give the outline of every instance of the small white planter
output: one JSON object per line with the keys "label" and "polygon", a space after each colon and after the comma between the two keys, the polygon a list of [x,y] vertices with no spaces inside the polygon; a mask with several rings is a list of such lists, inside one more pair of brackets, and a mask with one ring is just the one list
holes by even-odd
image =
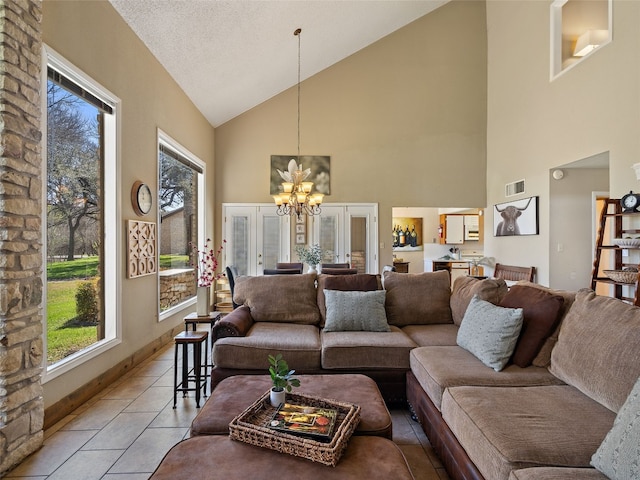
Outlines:
{"label": "small white planter", "polygon": [[270,392],[270,402],[272,406],[278,408],[281,404],[285,403],[286,396],[286,392],[284,389],[280,391],[276,391],[272,388]]}
{"label": "small white planter", "polygon": [[196,312],[197,316],[209,316],[210,312],[210,287],[205,287],[197,286],[197,293]]}

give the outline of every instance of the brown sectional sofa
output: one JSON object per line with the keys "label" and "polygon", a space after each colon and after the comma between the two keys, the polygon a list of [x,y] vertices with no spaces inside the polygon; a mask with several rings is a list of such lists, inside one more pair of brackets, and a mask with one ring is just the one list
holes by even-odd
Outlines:
{"label": "brown sectional sofa", "polygon": [[408,398],[427,435],[453,479],[521,480],[604,479],[609,478],[590,466],[592,457],[613,425],[616,415],[640,375],[640,310],[613,298],[597,296],[587,288],[576,293],[553,291],[521,281],[520,286],[562,296],[565,300],[560,324],[530,366],[523,368],[511,364],[499,372],[489,369],[472,354],[458,346],[416,348],[411,353],[411,370],[407,379]]}
{"label": "brown sectional sofa", "polygon": [[388,321],[388,331],[368,331],[366,326],[359,330],[324,331],[327,318],[324,290],[368,292],[383,289],[380,275],[359,274],[355,275],[318,275],[313,274],[249,277],[237,277],[234,290],[234,302],[241,306],[219,321],[214,328],[212,387],[228,376],[239,374],[265,374],[268,368],[267,355],[279,351],[296,372],[303,374],[324,373],[363,373],[375,380],[389,405],[406,402],[406,374],[410,369],[409,352],[422,345],[455,345],[457,328],[453,321],[450,304],[451,292],[448,271],[429,274],[405,274],[386,272],[385,280],[386,302],[383,313]]}
{"label": "brown sectional sofa", "polygon": [[[387,403],[408,401],[452,479],[520,480],[539,479],[607,479],[589,463],[615,421],[616,415],[640,375],[640,310],[615,299],[597,296],[592,291],[558,292],[529,282],[520,282],[508,292],[504,280],[457,278],[452,292],[447,271],[420,274],[385,272],[384,277],[363,275],[336,277],[324,275],[297,275],[238,278],[233,301],[242,305],[214,326],[212,388],[225,377],[242,373],[265,374],[268,353],[281,352],[298,373],[364,373],[376,381]],[[483,352],[458,346],[458,340],[480,302],[513,308],[522,303],[524,318],[512,357],[503,368],[486,366]],[[384,309],[389,331],[324,331],[325,322],[335,325],[334,309],[325,305],[324,290],[367,291],[383,288],[386,292]],[[345,316],[359,316],[353,310]]]}

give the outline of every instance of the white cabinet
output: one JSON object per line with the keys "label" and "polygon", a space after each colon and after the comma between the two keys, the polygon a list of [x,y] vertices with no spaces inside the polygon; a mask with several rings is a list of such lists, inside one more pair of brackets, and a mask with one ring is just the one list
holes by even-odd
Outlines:
{"label": "white cabinet", "polygon": [[446,231],[445,244],[464,244],[464,216],[460,215],[446,215],[446,226],[445,233]]}
{"label": "white cabinet", "polygon": [[464,241],[479,241],[479,215],[464,215]]}

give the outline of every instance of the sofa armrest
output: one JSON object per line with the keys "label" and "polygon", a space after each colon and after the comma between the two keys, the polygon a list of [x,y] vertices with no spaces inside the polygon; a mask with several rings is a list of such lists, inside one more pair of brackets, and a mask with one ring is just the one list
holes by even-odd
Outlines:
{"label": "sofa armrest", "polygon": [[242,306],[235,309],[217,322],[215,324],[212,330],[212,340],[214,342],[221,338],[228,337],[234,337],[245,336],[249,329],[253,325],[254,321],[251,315],[249,307],[245,306]]}

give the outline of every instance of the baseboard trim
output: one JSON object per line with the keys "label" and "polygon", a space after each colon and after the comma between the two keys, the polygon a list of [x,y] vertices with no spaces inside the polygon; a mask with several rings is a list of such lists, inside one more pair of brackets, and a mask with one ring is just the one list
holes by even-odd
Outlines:
{"label": "baseboard trim", "polygon": [[173,341],[174,336],[184,328],[183,325],[179,325],[154,340],[122,361],[93,379],[84,385],[44,410],[44,429],[50,428],[83,404],[120,378],[125,374]]}

